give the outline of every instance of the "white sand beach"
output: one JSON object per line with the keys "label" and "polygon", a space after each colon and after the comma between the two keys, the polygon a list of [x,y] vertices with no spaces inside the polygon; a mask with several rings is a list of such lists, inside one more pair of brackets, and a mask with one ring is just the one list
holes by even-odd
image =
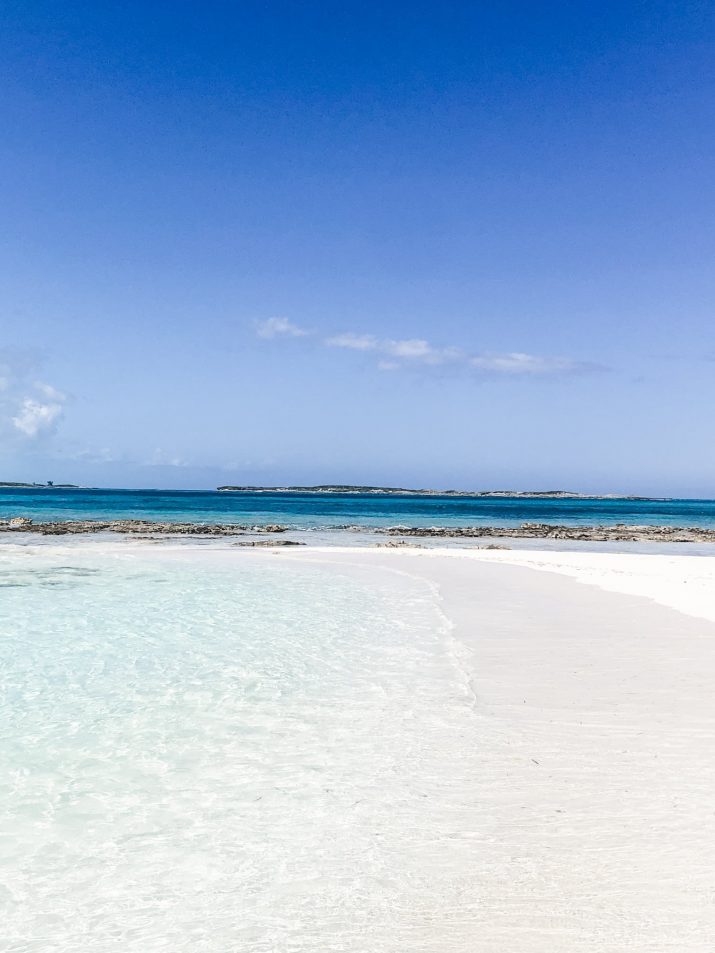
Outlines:
{"label": "white sand beach", "polygon": [[[457,639],[466,650],[474,695],[475,737],[483,770],[473,791],[474,827],[454,835],[471,839],[472,881],[463,906],[442,911],[444,929],[460,939],[447,949],[529,953],[617,953],[621,951],[699,953],[712,950],[715,933],[715,757],[715,624],[715,559],[706,557],[483,551],[363,551],[323,554],[334,566],[355,563],[419,575],[437,587]],[[304,551],[289,558],[317,558]]]}
{"label": "white sand beach", "polygon": [[[399,549],[379,548],[375,549],[331,546],[291,551],[290,555],[310,559],[320,554],[343,562],[347,556],[353,563],[364,559],[372,566],[383,557],[387,559],[427,560],[426,566],[438,566],[437,559],[504,564],[566,575],[580,582],[613,592],[642,597],[686,614],[715,621],[715,556],[690,555],[684,554],[670,555],[661,551],[650,554],[569,550],[565,551],[520,549],[436,547],[426,549],[408,546]],[[393,565],[411,565],[404,562]]]}
{"label": "white sand beach", "polygon": [[[9,829],[28,832],[10,866],[9,936],[24,949],[109,953],[120,936],[125,951],[173,948],[315,951],[455,953],[710,953],[715,935],[715,694],[715,559],[707,557],[368,548],[238,549],[225,545],[89,541],[3,547],[4,568],[44,566],[42,605],[56,606],[65,582],[47,574],[88,571],[96,603],[111,558],[121,568],[124,589],[107,604],[144,626],[140,633],[121,628],[105,650],[119,673],[125,638],[140,636],[122,680],[109,684],[129,722],[109,720],[111,745],[120,745],[121,771],[91,740],[105,716],[95,706],[78,761],[72,749],[75,728],[61,740],[75,779],[65,793],[61,777],[32,790],[31,814]],[[422,640],[416,655],[409,654],[410,629],[372,658],[372,630],[363,631],[339,685],[340,708],[287,709],[291,722],[283,722],[284,687],[265,710],[272,726],[268,742],[260,741],[257,710],[231,698],[247,683],[230,643],[238,618],[228,601],[198,631],[213,653],[195,644],[182,616],[169,629],[151,628],[173,600],[172,565],[182,587],[200,581],[187,606],[201,622],[201,591],[222,574],[208,607],[230,586],[257,579],[265,599],[298,569],[330,612],[356,613],[360,606],[338,580],[357,580],[361,590],[405,593],[405,620],[419,614],[445,644],[444,658]],[[299,644],[310,639],[325,610],[317,602],[298,605],[289,594],[267,618],[274,627],[290,626],[292,613],[300,614]],[[301,658],[294,685],[316,678],[320,687],[345,660],[328,656],[340,626],[318,656]],[[81,833],[73,833],[73,861],[62,859],[63,817],[80,792]],[[66,612],[87,627],[79,574],[66,598]],[[132,595],[146,577],[152,604],[133,616]],[[276,669],[295,662],[281,654],[255,683],[270,687]],[[97,682],[88,642],[71,659],[88,659],[87,691]],[[189,669],[173,673],[177,625]],[[158,668],[154,658],[168,637],[170,653]],[[46,626],[49,647],[58,631],[58,616]],[[45,917],[52,916],[52,947],[45,932]],[[179,869],[166,861],[179,854],[186,860]],[[442,708],[440,685],[453,685]],[[151,691],[144,687],[144,671],[154,673]],[[79,681],[78,705],[89,697]],[[194,706],[187,721],[181,705]]]}

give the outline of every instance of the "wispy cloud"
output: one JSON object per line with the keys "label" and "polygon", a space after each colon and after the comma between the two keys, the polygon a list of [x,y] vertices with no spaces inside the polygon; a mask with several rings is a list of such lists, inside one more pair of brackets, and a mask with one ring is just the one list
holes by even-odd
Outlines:
{"label": "wispy cloud", "polygon": [[300,337],[307,336],[309,332],[286,319],[281,317],[273,317],[255,323],[256,331],[256,335],[261,338],[268,339],[279,337]]}
{"label": "wispy cloud", "polygon": [[[438,364],[456,360],[461,356],[461,352],[455,348],[436,348],[425,340],[416,338],[399,340],[391,339],[381,339],[369,334],[359,334],[348,332],[326,338],[323,342],[327,347],[335,347],[363,351],[375,351],[393,358],[430,364]],[[389,364],[393,370],[393,362],[380,361],[380,364]]]}
{"label": "wispy cloud", "polygon": [[491,354],[474,356],[469,358],[469,364],[479,371],[511,375],[534,375],[569,374],[592,371],[603,369],[596,364],[563,357],[547,357],[518,352],[512,352],[505,354]]}
{"label": "wispy cloud", "polygon": [[450,366],[474,373],[517,376],[538,376],[583,373],[599,369],[598,365],[561,356],[543,356],[520,352],[494,353],[472,353],[455,346],[436,346],[421,338],[395,339],[379,339],[375,335],[346,332],[323,339],[322,343],[328,347],[373,352],[378,356],[377,366],[379,370],[392,371],[411,366]]}
{"label": "wispy cloud", "polygon": [[343,348],[362,351],[374,350],[379,347],[379,343],[378,339],[371,335],[348,332],[326,338],[323,343],[329,347]]}
{"label": "wispy cloud", "polygon": [[[480,376],[537,377],[584,374],[606,369],[595,363],[558,355],[540,355],[517,351],[501,353],[485,352],[472,352],[464,348],[452,345],[436,345],[423,338],[382,338],[370,333],[344,331],[321,338],[314,337],[317,346],[375,355],[375,367],[383,371],[396,371],[402,368],[444,368]],[[271,318],[255,324],[258,337],[271,338],[307,336],[311,333],[283,318]]]}

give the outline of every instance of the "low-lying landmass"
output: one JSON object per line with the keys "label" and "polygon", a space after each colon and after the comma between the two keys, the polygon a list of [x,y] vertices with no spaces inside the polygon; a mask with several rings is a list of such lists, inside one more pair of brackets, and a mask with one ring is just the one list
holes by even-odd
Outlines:
{"label": "low-lying landmass", "polygon": [[[540,499],[617,500],[664,502],[672,498],[614,494],[590,494],[564,490],[516,490],[504,489],[482,490],[468,490],[389,487],[354,485],[327,484],[322,485],[298,486],[294,485],[282,486],[223,485],[216,488],[218,492],[318,494],[437,496],[468,498],[536,498]],[[53,483],[0,481],[0,489],[87,489],[86,487],[67,483]]]}
{"label": "low-lying landmass", "polygon": [[[682,543],[715,542],[715,529],[661,525],[633,525],[621,524],[582,526],[527,522],[519,525],[501,526],[414,527],[407,526],[369,527],[361,525],[349,525],[322,527],[326,531],[353,533],[370,533],[405,539],[421,538],[444,539],[549,539],[579,541],[656,542],[675,542]],[[37,522],[28,517],[16,517],[0,520],[0,533],[30,532],[45,535],[78,535],[105,532],[143,536],[228,537],[249,534],[282,534],[293,528],[280,524],[238,524],[170,522],[130,519],[104,520],[69,520]]]}
{"label": "low-lying landmass", "polygon": [[45,483],[36,483],[0,481],[0,488],[12,488],[55,489],[81,489],[78,485],[63,483],[56,483],[49,481]]}
{"label": "low-lying landmass", "polygon": [[307,486],[252,486],[224,485],[216,488],[220,492],[270,493],[349,494],[400,495],[423,496],[444,496],[473,498],[488,497],[522,497],[568,499],[623,499],[635,501],[663,501],[670,498],[662,498],[613,494],[596,495],[564,490],[492,490],[472,491],[448,489],[420,489],[351,485],[335,485],[330,484]]}

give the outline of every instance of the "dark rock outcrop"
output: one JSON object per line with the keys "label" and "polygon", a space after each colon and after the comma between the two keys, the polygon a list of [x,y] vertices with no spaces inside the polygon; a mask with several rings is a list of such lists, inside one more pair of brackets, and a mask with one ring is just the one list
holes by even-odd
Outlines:
{"label": "dark rock outcrop", "polygon": [[475,539],[486,538],[507,538],[548,539],[582,541],[610,541],[637,542],[646,541],[669,542],[715,542],[715,530],[696,527],[676,527],[665,525],[630,525],[622,524],[591,526],[573,526],[539,523],[524,523],[519,526],[424,527],[393,526],[375,531],[391,536],[418,538]]}
{"label": "dark rock outcrop", "polygon": [[26,517],[16,517],[9,520],[0,520],[0,532],[32,532],[44,535],[76,535],[106,532],[135,535],[144,534],[153,534],[191,536],[233,536],[248,533],[281,533],[286,531],[287,527],[277,524],[271,524],[251,526],[240,524],[211,524],[160,522],[145,520],[80,520],[43,522],[37,523]]}
{"label": "dark rock outcrop", "polygon": [[[715,542],[715,530],[696,527],[677,527],[666,525],[630,525],[622,524],[591,526],[573,526],[542,523],[523,523],[518,526],[417,527],[397,526],[378,528],[351,526],[329,527],[334,531],[368,532],[404,540],[424,538],[441,539],[543,539],[576,541],[675,542],[684,543]],[[0,533],[29,532],[45,535],[78,535],[105,532],[144,537],[152,536],[211,537],[228,537],[252,534],[282,534],[290,528],[280,524],[251,525],[237,524],[158,522],[146,520],[88,520],[36,522],[26,517],[16,517],[11,519],[0,520]]]}

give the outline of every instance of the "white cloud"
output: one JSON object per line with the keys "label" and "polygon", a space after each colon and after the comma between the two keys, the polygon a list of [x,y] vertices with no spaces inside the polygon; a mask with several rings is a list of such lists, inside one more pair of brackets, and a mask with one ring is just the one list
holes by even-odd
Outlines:
{"label": "white cloud", "polygon": [[455,346],[438,347],[421,338],[397,339],[379,339],[372,335],[347,332],[326,339],[322,342],[327,346],[374,352],[385,356],[376,363],[379,370],[390,371],[405,367],[425,365],[430,366],[450,366],[469,371],[490,374],[517,376],[543,376],[582,372],[595,369],[595,366],[568,358],[539,356],[521,352],[510,352],[502,354],[470,354]]}
{"label": "white cloud", "polygon": [[309,332],[297,326],[285,318],[277,317],[273,317],[265,320],[256,322],[256,335],[261,338],[268,339],[279,337],[299,337],[306,336]]}
{"label": "white cloud", "polygon": [[[344,349],[375,354],[377,360],[376,365],[379,370],[396,370],[402,367],[441,366],[464,372],[515,377],[551,376],[586,373],[601,369],[595,364],[566,357],[536,355],[517,351],[502,353],[471,353],[455,346],[437,346],[422,338],[408,338],[402,339],[380,338],[372,334],[347,331],[323,338],[321,342],[324,347]],[[270,319],[261,326],[260,335],[264,337],[274,337],[280,334],[293,336],[307,333],[292,325],[285,319]]]}
{"label": "white cloud", "polygon": [[434,349],[429,345],[427,341],[420,339],[410,339],[406,340],[385,341],[382,348],[388,353],[396,357],[411,359],[426,359],[432,357],[435,353]]}
{"label": "white cloud", "polygon": [[51,432],[55,427],[63,412],[63,402],[55,401],[44,402],[30,397],[24,397],[21,402],[17,415],[11,418],[15,428],[28,437],[34,438],[44,433]]}
{"label": "white cloud", "polygon": [[378,339],[371,335],[365,334],[360,335],[350,332],[341,334],[325,339],[324,343],[328,346],[358,350],[373,350],[379,347],[379,343]]}
{"label": "white cloud", "polygon": [[386,339],[382,340],[370,334],[358,334],[351,332],[346,332],[325,339],[323,343],[327,346],[363,351],[376,351],[393,358],[431,363],[441,363],[453,359],[458,352],[454,349],[439,349],[432,346],[424,339],[408,339],[400,340]]}
{"label": "white cloud", "polygon": [[404,340],[387,340],[382,343],[382,350],[393,357],[409,361],[435,365],[440,364],[456,363],[464,359],[466,355],[457,347],[435,347],[423,339],[406,339]]}
{"label": "white cloud", "polygon": [[34,379],[34,372],[39,362],[31,352],[7,349],[0,351],[0,434],[6,442],[11,439],[36,440],[53,433],[62,417],[67,400],[67,396],[48,383]]}
{"label": "white cloud", "polygon": [[553,357],[543,357],[520,352],[513,352],[505,354],[478,355],[469,359],[470,365],[479,370],[487,372],[517,375],[542,375],[549,374],[570,373],[589,369],[589,365],[569,358]]}

